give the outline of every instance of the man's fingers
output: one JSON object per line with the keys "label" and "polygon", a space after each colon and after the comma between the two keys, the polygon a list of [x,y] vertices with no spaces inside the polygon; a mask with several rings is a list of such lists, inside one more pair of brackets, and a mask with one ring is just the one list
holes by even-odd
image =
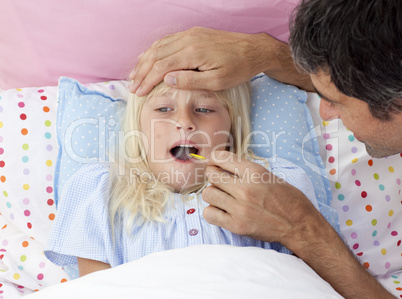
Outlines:
{"label": "man's fingers", "polygon": [[204,209],[203,214],[204,219],[209,223],[220,227],[226,228],[227,224],[231,222],[231,215],[222,210],[218,208],[211,205]]}
{"label": "man's fingers", "polygon": [[[131,93],[136,93],[138,89],[141,85],[142,84],[144,79],[152,68],[154,63],[154,61],[147,59],[148,55],[147,53],[143,53],[133,72],[130,75],[129,80],[131,80],[132,81],[129,87]],[[164,74],[160,74],[161,79],[162,81],[163,75]]]}
{"label": "man's fingers", "polygon": [[[143,96],[147,94],[157,85],[162,82],[166,73],[183,69],[187,69],[196,68],[191,66],[186,61],[182,59],[180,53],[176,53],[165,58],[157,61],[152,65],[144,66],[142,70],[147,73],[142,81],[138,82],[134,80],[135,84],[139,87],[136,91],[137,96]],[[138,74],[135,76],[142,76],[142,74]],[[171,83],[170,81],[166,83]],[[169,85],[172,86],[172,84]]]}
{"label": "man's fingers", "polygon": [[208,158],[208,165],[212,166],[216,166],[227,172],[235,174],[240,177],[241,177],[248,173],[255,172],[259,172],[263,173],[267,170],[262,166],[260,165],[242,158],[238,155],[235,154],[228,151],[214,151]]}
{"label": "man's fingers", "polygon": [[[248,47],[249,43],[239,43],[239,40],[248,40],[248,35],[205,28],[195,27],[185,31],[169,35],[155,42],[140,58],[134,70],[128,78],[132,81],[130,85],[130,91],[140,96],[150,93],[151,89],[164,79],[165,83],[170,86],[185,89],[201,89],[218,90],[227,89],[249,80],[252,76],[248,62],[244,62],[239,58],[244,51],[249,51]],[[239,68],[243,71],[238,72]],[[240,50],[236,49],[240,46]]]}
{"label": "man's fingers", "polygon": [[202,197],[205,202],[210,205],[204,209],[203,214],[204,219],[209,223],[221,227],[226,227],[231,224],[232,218],[230,212],[230,208],[233,198],[229,195],[222,191],[212,186],[209,186],[202,191]]}
{"label": "man's fingers", "polygon": [[135,67],[133,71],[129,76],[129,79],[133,80],[137,79],[139,81],[145,76],[141,75],[143,73],[142,69],[150,69],[149,64],[153,65],[157,61],[165,58],[176,53],[182,49],[181,44],[176,42],[179,37],[179,33],[175,34],[168,35],[159,40],[155,41],[150,48],[149,48],[143,53],[138,56],[138,62]]}
{"label": "man's fingers", "polygon": [[[145,52],[141,54],[138,58],[139,60],[134,69],[129,76],[129,80],[133,80],[133,84],[129,87],[131,92],[136,93],[139,87],[143,87],[139,95],[144,95],[148,93],[151,89],[149,84],[145,84],[145,86],[142,86],[144,80],[148,77],[149,73],[154,67],[157,62],[162,60],[178,52],[183,49],[182,43],[178,42],[178,40],[180,37],[179,33],[170,35],[169,35],[153,43],[153,45]],[[156,85],[163,80],[163,76],[170,70],[168,70],[163,73],[158,74],[158,76],[151,78],[151,82],[157,82],[152,87]]]}
{"label": "man's fingers", "polygon": [[[233,196],[236,188],[236,184],[235,180],[238,179],[235,175],[235,174],[225,171],[218,167],[214,166],[208,166],[206,170],[206,176],[209,182],[216,188],[231,196]],[[220,208],[223,208],[223,205],[221,205]],[[218,194],[216,195],[220,195],[222,194]],[[235,200],[234,197],[233,200]]]}
{"label": "man's fingers", "polygon": [[[217,78],[219,77],[214,75],[220,71],[216,70],[203,71],[189,70],[181,70],[179,71],[170,72],[164,76],[164,82],[169,86],[178,88],[183,89],[197,89],[220,90],[232,87],[230,86],[222,85],[222,81]],[[213,78],[216,77],[216,79]]]}
{"label": "man's fingers", "polygon": [[202,196],[204,201],[211,205],[224,211],[230,213],[232,204],[235,199],[230,195],[214,186],[209,186],[202,191]]}

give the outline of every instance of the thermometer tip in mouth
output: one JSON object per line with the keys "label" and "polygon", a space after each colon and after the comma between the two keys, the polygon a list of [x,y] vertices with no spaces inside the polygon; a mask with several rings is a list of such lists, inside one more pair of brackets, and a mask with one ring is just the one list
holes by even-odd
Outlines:
{"label": "thermometer tip in mouth", "polygon": [[193,158],[200,160],[206,160],[206,157],[199,155],[191,153],[190,152],[190,156]]}

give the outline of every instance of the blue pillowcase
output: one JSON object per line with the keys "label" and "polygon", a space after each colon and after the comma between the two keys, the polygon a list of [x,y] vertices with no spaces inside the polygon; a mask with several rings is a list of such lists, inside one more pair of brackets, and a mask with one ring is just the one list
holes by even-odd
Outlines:
{"label": "blue pillowcase", "polygon": [[124,99],[128,98],[129,92],[127,88],[127,84],[122,81],[116,81],[94,84],[89,88],[70,78],[63,77],[59,78],[58,93],[59,104],[57,114],[57,139],[59,147],[59,151],[55,168],[54,185],[56,206],[61,194],[62,187],[71,175],[75,173],[84,164],[104,161],[108,161],[109,156],[114,155],[115,144],[112,143],[118,139],[115,137],[126,105]]}
{"label": "blue pillowcase", "polygon": [[[254,134],[252,149],[258,156],[269,158],[275,156],[286,159],[302,168],[308,175],[315,189],[320,211],[333,226],[338,230],[338,221],[337,212],[331,208],[332,195],[324,164],[319,153],[319,148],[310,112],[306,104],[307,94],[295,87],[274,80],[264,75],[258,75],[251,81],[253,96],[251,117]],[[61,190],[66,180],[84,164],[100,161],[108,161],[108,157],[115,156],[114,150],[119,122],[124,110],[125,102],[129,94],[125,83],[121,81],[93,84],[93,88],[85,87],[76,80],[62,77],[59,81],[59,104],[57,118],[57,135],[59,146],[59,153],[56,165],[55,176],[55,198],[57,202],[61,194]],[[106,84],[109,88],[98,89],[98,84]]]}
{"label": "blue pillowcase", "polygon": [[279,157],[287,160],[302,168],[308,175],[314,187],[320,211],[331,225],[339,232],[338,219],[338,214],[336,210],[331,207],[332,197],[331,189],[323,161],[320,155],[318,141],[316,135],[313,121],[309,110],[306,104],[307,98],[307,93],[293,86],[284,84],[262,74],[252,78],[252,100],[251,119],[254,135],[252,149],[255,154],[262,157]]}

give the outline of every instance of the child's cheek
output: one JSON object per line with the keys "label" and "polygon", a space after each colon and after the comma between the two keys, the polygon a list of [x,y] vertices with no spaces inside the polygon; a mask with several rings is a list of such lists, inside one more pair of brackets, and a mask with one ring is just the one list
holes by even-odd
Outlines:
{"label": "child's cheek", "polygon": [[217,130],[219,131],[215,131],[212,136],[213,136],[214,144],[215,149],[217,149],[221,150],[226,148],[231,141],[232,139],[230,132],[221,130]]}

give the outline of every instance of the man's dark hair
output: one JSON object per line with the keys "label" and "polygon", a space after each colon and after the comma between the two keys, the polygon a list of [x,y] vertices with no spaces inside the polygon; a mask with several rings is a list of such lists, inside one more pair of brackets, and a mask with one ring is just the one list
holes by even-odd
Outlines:
{"label": "man's dark hair", "polygon": [[391,119],[391,113],[400,113],[402,109],[402,0],[303,0],[296,9],[291,19],[290,32],[290,45],[295,63],[303,70],[312,74],[322,72],[329,75],[334,85],[344,94],[367,102],[373,116],[383,120]]}

